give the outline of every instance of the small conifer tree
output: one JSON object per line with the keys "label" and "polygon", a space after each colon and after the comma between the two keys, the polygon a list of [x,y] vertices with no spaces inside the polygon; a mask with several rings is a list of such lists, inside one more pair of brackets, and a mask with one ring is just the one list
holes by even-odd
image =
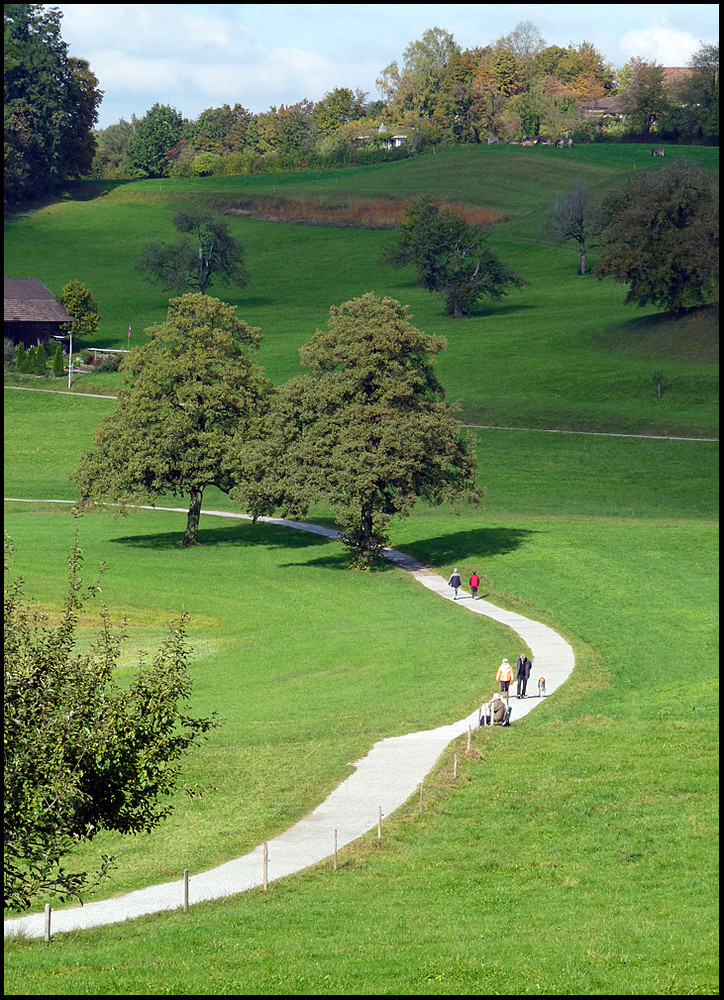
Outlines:
{"label": "small conifer tree", "polygon": [[43,344],[39,343],[36,348],[35,367],[35,374],[42,376],[46,375],[47,365],[47,356],[45,348]]}
{"label": "small conifer tree", "polygon": [[63,376],[63,356],[61,344],[57,342],[52,364],[52,370],[54,377],[59,378]]}
{"label": "small conifer tree", "polygon": [[18,373],[25,373],[27,370],[28,358],[28,354],[22,341],[17,346],[16,365],[16,369]]}

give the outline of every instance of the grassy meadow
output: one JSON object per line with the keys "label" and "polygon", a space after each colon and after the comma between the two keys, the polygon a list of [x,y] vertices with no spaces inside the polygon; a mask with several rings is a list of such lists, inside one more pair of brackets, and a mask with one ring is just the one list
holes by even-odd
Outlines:
{"label": "grassy meadow", "polygon": [[[485,512],[421,507],[393,526],[392,543],[447,575],[454,565],[481,573],[483,596],[554,627],[574,646],[577,667],[568,683],[519,725],[451,744],[426,784],[425,808],[411,801],[374,833],[342,851],[336,873],[328,864],[227,901],[40,942],[6,943],[5,994],[175,995],[666,995],[718,993],[718,519],[718,442],[478,429],[478,469],[487,492]],[[170,212],[189,196],[228,206],[241,197],[314,198],[335,204],[381,197],[400,199],[423,190],[507,215],[490,238],[530,284],[465,321],[447,320],[440,302],[378,262],[390,232],[231,219],[247,250],[252,283],[242,292],[215,290],[266,335],[258,359],[277,383],[298,370],[297,350],[325,320],[330,305],[371,289],[407,302],[417,325],[450,341],[438,372],[466,423],[716,438],[714,325],[701,313],[676,322],[623,304],[623,289],[576,273],[576,251],[549,248],[539,235],[546,206],[581,173],[604,190],[623,170],[652,168],[645,148],[592,146],[565,150],[486,149],[446,152],[379,167],[303,176],[230,178],[83,187],[94,197],[67,199],[6,221],[6,275],[38,277],[56,292],[72,276],[93,288],[105,319],[97,342],[117,347],[165,314],[164,293],[142,284],[130,268],[139,241],[170,234]],[[99,851],[118,854],[117,867],[100,896],[180,876],[232,858],[290,825],[322,799],[377,738],[459,719],[493,691],[496,664],[521,652],[510,630],[438,600],[391,566],[351,573],[338,543],[282,528],[202,515],[199,548],[181,550],[184,514],[143,511],[118,520],[109,512],[87,514],[77,522],[88,582],[106,561],[102,597],[128,633],[120,679],[157,646],[170,617],[189,612],[195,712],[219,711],[226,721],[188,761],[183,780],[208,787],[202,799],[176,794],[173,816],[150,835],[125,839],[103,834],[78,857],[88,865]],[[113,400],[6,389],[5,520],[28,593],[51,619],[63,597],[66,558],[76,524],[63,500],[75,498],[68,476]],[[209,490],[204,508],[232,511],[228,498]],[[651,378],[665,372],[669,386],[659,400]],[[693,155],[714,166],[714,150],[671,150]],[[84,375],[75,386],[89,392],[95,381]]]}

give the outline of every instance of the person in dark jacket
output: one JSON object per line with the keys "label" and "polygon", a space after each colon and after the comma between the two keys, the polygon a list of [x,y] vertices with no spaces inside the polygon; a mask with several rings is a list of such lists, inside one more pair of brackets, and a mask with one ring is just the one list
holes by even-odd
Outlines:
{"label": "person in dark jacket", "polygon": [[529,678],[532,666],[531,662],[525,654],[521,654],[517,662],[517,691],[516,698],[526,698],[526,690],[527,682]]}
{"label": "person in dark jacket", "polygon": [[461,586],[462,581],[457,569],[455,568],[448,581],[449,586],[453,587],[454,591],[454,600],[457,600],[458,590]]}

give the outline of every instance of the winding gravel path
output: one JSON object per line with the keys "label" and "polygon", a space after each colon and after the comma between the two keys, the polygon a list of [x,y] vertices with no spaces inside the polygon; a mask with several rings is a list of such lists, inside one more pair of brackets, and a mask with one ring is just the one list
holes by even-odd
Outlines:
{"label": "winding gravel path", "polygon": [[[478,710],[458,722],[431,730],[380,740],[355,766],[355,770],[311,814],[268,843],[268,881],[300,871],[333,855],[336,831],[338,849],[350,843],[377,825],[380,809],[384,818],[401,806],[418,788],[450,741],[478,726]],[[531,650],[536,678],[544,675],[549,696],[569,677],[575,663],[572,647],[549,627],[480,599],[473,601],[467,593],[460,590],[457,605],[462,611],[483,615],[510,627]],[[119,922],[147,914],[177,909],[183,905],[183,879],[142,889],[114,898],[53,911],[51,932],[56,933]],[[189,905],[240,893],[263,884],[263,844],[245,856],[189,878]],[[453,601],[453,593],[446,580],[406,554],[389,548],[384,556],[443,599]],[[43,937],[45,916],[41,913],[5,920],[5,937],[21,932],[29,937]],[[337,531],[312,524],[265,517],[264,521],[336,538]],[[536,695],[513,703],[513,724],[542,702]],[[204,511],[204,515],[247,519],[247,515]],[[184,508],[154,508],[184,512]]]}

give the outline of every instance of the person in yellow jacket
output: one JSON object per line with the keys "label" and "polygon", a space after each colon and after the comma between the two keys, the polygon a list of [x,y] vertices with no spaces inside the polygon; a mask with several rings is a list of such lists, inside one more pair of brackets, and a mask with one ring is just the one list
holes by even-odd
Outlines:
{"label": "person in yellow jacket", "polygon": [[496,676],[496,680],[500,682],[501,686],[501,696],[503,694],[507,703],[509,700],[509,685],[515,676],[513,669],[505,657],[499,667]]}

